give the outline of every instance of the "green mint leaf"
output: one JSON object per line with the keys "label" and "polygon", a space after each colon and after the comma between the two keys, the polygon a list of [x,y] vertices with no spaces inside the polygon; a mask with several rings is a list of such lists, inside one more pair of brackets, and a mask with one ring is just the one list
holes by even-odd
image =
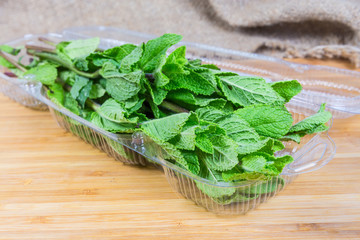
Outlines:
{"label": "green mint leaf", "polygon": [[104,118],[99,115],[98,113],[94,112],[91,116],[91,122],[95,125],[107,131],[115,133],[130,133],[134,132],[134,127],[135,129],[136,124],[126,123],[117,123]]}
{"label": "green mint leaf", "polygon": [[169,142],[179,149],[186,150],[190,150],[194,151],[195,149],[195,140],[196,136],[195,131],[197,127],[195,126],[193,126],[183,131],[172,139]]}
{"label": "green mint leaf", "polygon": [[194,151],[195,147],[196,141],[195,142],[196,135],[195,131],[199,128],[199,121],[195,113],[190,113],[190,115],[182,129],[180,134],[177,135],[173,138],[168,141],[171,143],[179,149],[186,150],[190,150]]}
{"label": "green mint leaf", "polygon": [[247,172],[240,168],[234,168],[228,171],[222,172],[222,176],[224,180],[224,181],[231,182],[229,181],[248,180],[268,180],[268,177],[263,174],[264,173],[252,172]]}
{"label": "green mint leaf", "polygon": [[57,83],[53,84],[54,85],[49,86],[49,90],[48,90],[47,94],[50,100],[56,104],[62,106],[64,105],[65,93],[65,92],[61,84]]}
{"label": "green mint leaf", "polygon": [[137,64],[140,60],[141,57],[143,53],[143,45],[140,45],[137,47],[129,54],[122,59],[120,67],[120,71],[124,73],[129,73],[135,70],[136,69],[138,69]]}
{"label": "green mint leaf", "polygon": [[3,66],[7,68],[14,68],[16,67],[4,58],[1,56],[0,57],[0,66]]}
{"label": "green mint leaf", "polygon": [[144,81],[145,86],[147,90],[150,94],[153,101],[156,105],[160,105],[166,97],[168,92],[168,91],[165,90],[157,87],[156,88],[156,84],[155,86],[146,79]]}
{"label": "green mint leaf", "polygon": [[238,146],[236,150],[240,154],[248,154],[256,151],[263,147],[265,143],[260,137],[253,127],[251,127],[248,122],[247,122],[239,116],[235,114],[232,114],[228,116],[215,121],[220,127],[226,131],[227,135],[231,138],[236,142]]}
{"label": "green mint leaf", "polygon": [[122,104],[119,103],[115,100],[111,98],[107,100],[95,111],[103,118],[117,123],[132,123],[131,121],[126,118],[127,112]]}
{"label": "green mint leaf", "polygon": [[202,108],[199,108],[195,111],[199,118],[200,119],[209,122],[216,122],[221,118],[228,115],[221,110],[220,110],[213,107],[206,107]]}
{"label": "green mint leaf", "polygon": [[80,107],[77,101],[72,97],[70,93],[66,92],[65,95],[64,102],[63,106],[72,112],[77,115],[80,115],[80,111],[81,113]]}
{"label": "green mint leaf", "polygon": [[78,40],[74,40],[70,42],[63,47],[63,52],[71,59],[87,57],[90,54],[94,52],[97,48],[100,42],[100,38],[89,38],[91,39]]}
{"label": "green mint leaf", "polygon": [[[14,55],[17,55],[20,51],[20,49],[17,49],[7,45],[0,45],[0,50],[7,53]],[[7,68],[14,68],[16,67],[4,58],[0,56],[0,65],[3,66]],[[20,75],[15,74],[18,76]]]}
{"label": "green mint leaf", "polygon": [[215,199],[224,197],[225,196],[230,196],[234,194],[236,190],[236,188],[228,187],[224,188],[215,186],[216,184],[220,182],[224,182],[221,172],[209,169],[205,164],[204,162],[200,161],[200,169],[199,176],[200,176],[213,182],[214,186],[209,184],[196,181],[195,182],[197,187],[205,194]]}
{"label": "green mint leaf", "polygon": [[201,75],[192,70],[188,70],[188,73],[179,73],[173,72],[169,74],[165,73],[170,80],[169,82],[164,88],[168,90],[172,90],[185,89],[189,90],[195,94],[210,95],[215,92],[215,89],[212,83]]}
{"label": "green mint leaf", "polygon": [[40,82],[45,85],[51,85],[55,84],[55,81],[57,77],[57,71],[56,67],[52,64],[48,63],[43,63],[45,64],[39,65],[37,67],[27,70],[24,74],[24,76],[33,76],[34,78],[34,80],[36,80]]}
{"label": "green mint leaf", "polygon": [[196,129],[196,139],[195,137],[196,144],[195,142],[196,147],[197,147],[204,152],[209,154],[213,154],[214,152],[214,148],[210,136],[225,135],[225,131],[214,124],[207,124],[205,125],[201,125],[201,127]]}
{"label": "green mint leaf", "polygon": [[289,130],[293,122],[292,115],[282,106],[258,105],[249,106],[238,110],[234,112],[247,121],[260,135],[265,136],[271,137],[276,139],[280,138],[286,134]]}
{"label": "green mint leaf", "polygon": [[233,75],[230,76],[226,75],[217,75],[219,81],[219,85],[222,91],[228,100],[232,102],[241,106],[247,106],[255,104],[278,104],[280,105],[284,103],[284,99],[280,96],[272,89],[270,85],[266,83],[264,79],[260,78],[243,76]]}
{"label": "green mint leaf", "polygon": [[74,65],[78,70],[83,71],[87,71],[89,70],[88,61],[84,58],[77,58],[75,59],[74,60]]}
{"label": "green mint leaf", "polygon": [[84,108],[85,103],[88,98],[89,98],[92,87],[92,84],[94,84],[90,81],[81,89],[77,98],[77,100],[82,108]]}
{"label": "green mint leaf", "polygon": [[75,99],[77,99],[79,95],[81,90],[89,83],[89,79],[78,75],[75,76],[75,81],[70,91],[71,96]]}
{"label": "green mint leaf", "polygon": [[205,163],[208,168],[212,170],[223,171],[231,169],[238,164],[237,152],[233,150],[237,148],[237,144],[233,140],[229,138],[224,135],[216,135],[214,136],[210,136],[210,140],[213,146],[214,154],[203,153],[199,154],[199,158]]}
{"label": "green mint leaf", "polygon": [[132,44],[123,44],[125,45],[118,46],[105,50],[101,55],[106,57],[109,58],[115,59],[116,61],[120,62],[134,50],[137,46]]}
{"label": "green mint leaf", "polygon": [[193,151],[181,151],[182,156],[185,161],[186,161],[187,169],[194,174],[198,175],[200,171],[200,164],[197,156],[195,152]]}
{"label": "green mint leaf", "polygon": [[14,48],[8,45],[0,45],[0,50],[2,51],[10,54],[15,56],[22,50],[19,48]]}
{"label": "green mint leaf", "polygon": [[289,81],[280,81],[272,83],[271,86],[279,95],[285,99],[285,102],[289,102],[291,98],[292,98],[301,92],[302,88],[301,84],[296,80],[293,80]]}
{"label": "green mint leaf", "polygon": [[101,84],[93,84],[90,92],[89,98],[92,99],[97,99],[103,97],[105,95],[106,91],[102,86]]}
{"label": "green mint leaf", "polygon": [[303,132],[307,134],[318,132],[319,131],[323,131],[328,129],[325,125],[331,118],[332,116],[330,112],[326,111],[325,110],[325,104],[322,104],[322,105],[317,113],[313,115],[308,117],[292,126],[289,131],[289,133]]}
{"label": "green mint leaf", "polygon": [[280,151],[284,149],[285,149],[285,148],[284,144],[280,141],[276,139],[272,139],[274,140],[273,151],[275,152]]}
{"label": "green mint leaf", "polygon": [[131,114],[137,112],[142,107],[145,100],[144,98],[140,99],[136,96],[129,99],[125,102],[125,107],[127,110],[129,114]]}
{"label": "green mint leaf", "polygon": [[[70,44],[70,42],[66,42],[65,41],[58,43],[56,46],[56,53],[61,60],[65,62],[69,65],[71,65],[73,64],[72,59],[68,54],[65,49],[66,46]],[[44,54],[46,54],[45,52]]]}
{"label": "green mint leaf", "polygon": [[265,166],[267,162],[267,160],[264,156],[258,155],[247,155],[241,159],[241,166],[245,171],[254,172],[261,172]]}
{"label": "green mint leaf", "polygon": [[198,108],[198,107],[202,107],[209,106],[221,109],[222,108],[224,107],[227,101],[225,99],[219,98],[211,98],[203,96],[198,96],[187,90],[178,90],[174,91],[168,92],[167,99],[171,100],[177,104],[190,110],[194,110]]}
{"label": "green mint leaf", "polygon": [[280,173],[282,172],[284,167],[288,164],[293,162],[294,161],[293,157],[289,155],[285,155],[285,156],[275,158],[274,163],[274,165]]}
{"label": "green mint leaf", "polygon": [[182,128],[188,119],[190,114],[186,113],[180,113],[178,114],[174,114],[163,118],[151,120],[147,122],[142,123],[141,128],[144,132],[146,134],[152,138],[158,139],[163,141],[167,141],[179,134],[180,134]]}
{"label": "green mint leaf", "polygon": [[71,71],[61,71],[59,74],[60,79],[64,81],[64,82],[70,86],[73,86],[75,82],[76,76],[77,76],[76,73],[75,73]]}
{"label": "green mint leaf", "polygon": [[143,55],[141,59],[140,64],[144,72],[152,73],[156,68],[159,64],[159,60],[160,61],[162,57],[171,46],[176,44],[177,43],[182,39],[182,35],[172,34],[164,34],[164,35],[155,39],[148,41],[145,45],[145,47]]}
{"label": "green mint leaf", "polygon": [[110,62],[105,63],[100,71],[100,75],[107,80],[106,85],[106,90],[112,97],[118,101],[124,101],[136,95],[140,91],[141,87],[140,82],[143,75],[142,71],[137,71],[129,73],[121,73],[117,70],[115,65]]}
{"label": "green mint leaf", "polygon": [[179,66],[183,66],[188,63],[188,60],[186,58],[186,46],[182,46],[176,49],[167,57],[165,65],[171,64],[178,64]]}
{"label": "green mint leaf", "polygon": [[293,141],[299,143],[300,143],[301,139],[301,137],[302,137],[306,134],[294,133],[289,133],[287,134],[281,138],[281,140],[286,141]]}

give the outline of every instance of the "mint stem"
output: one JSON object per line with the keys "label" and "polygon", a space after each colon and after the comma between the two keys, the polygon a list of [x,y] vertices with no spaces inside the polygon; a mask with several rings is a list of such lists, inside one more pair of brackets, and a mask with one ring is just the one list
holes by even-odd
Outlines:
{"label": "mint stem", "polygon": [[47,44],[55,47],[56,45],[56,43],[44,37],[39,37],[38,40]]}
{"label": "mint stem", "polygon": [[190,111],[177,105],[170,102],[164,101],[159,105],[159,106],[164,108],[173,112],[180,113],[185,113],[183,112],[187,113]]}
{"label": "mint stem", "polygon": [[83,72],[77,69],[70,63],[62,59],[56,55],[54,54],[49,53],[37,52],[31,49],[29,49],[28,52],[28,54],[32,55],[49,60],[57,63],[81,76],[89,78],[96,78],[100,76],[99,71],[99,70],[93,73],[91,73]]}
{"label": "mint stem", "polygon": [[13,65],[20,70],[24,72],[28,71],[27,70],[19,64],[12,58],[4,52],[0,50],[0,56],[2,57]]}
{"label": "mint stem", "polygon": [[100,107],[101,105],[95,102],[89,98],[88,98],[85,103],[86,103],[87,106],[91,108],[95,111],[97,112],[97,111]]}
{"label": "mint stem", "polygon": [[55,48],[52,48],[41,46],[29,44],[26,44],[25,47],[28,51],[29,49],[33,50],[45,52],[52,53],[56,53],[56,52]]}

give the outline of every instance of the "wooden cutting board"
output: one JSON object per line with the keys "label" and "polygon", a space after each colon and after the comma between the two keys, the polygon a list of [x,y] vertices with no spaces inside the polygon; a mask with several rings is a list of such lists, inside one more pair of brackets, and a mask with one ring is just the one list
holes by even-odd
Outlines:
{"label": "wooden cutting board", "polygon": [[342,120],[336,120],[330,133],[337,145],[337,152],[335,158],[320,170],[300,176],[280,194],[255,210],[243,216],[216,216],[173,192],[162,173],[158,170],[127,166],[113,160],[103,153],[61,129],[56,125],[49,112],[40,112],[27,109],[0,94],[0,239],[177,239],[322,239],[360,239],[360,115]]}

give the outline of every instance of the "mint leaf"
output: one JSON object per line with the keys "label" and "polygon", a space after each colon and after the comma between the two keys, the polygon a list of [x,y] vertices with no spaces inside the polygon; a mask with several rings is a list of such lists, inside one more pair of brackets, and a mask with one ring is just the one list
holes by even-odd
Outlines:
{"label": "mint leaf", "polygon": [[33,76],[34,78],[34,80],[36,80],[46,85],[51,85],[55,84],[55,81],[57,77],[57,70],[55,66],[49,63],[44,63],[28,70],[24,73],[24,76]]}
{"label": "mint leaf", "polygon": [[278,104],[280,105],[284,103],[284,99],[280,96],[266,83],[264,79],[260,78],[243,76],[233,75],[230,76],[226,75],[217,75],[219,82],[220,87],[227,99],[235,104],[239,104],[241,106],[247,106],[255,104]]}
{"label": "mint leaf", "polygon": [[158,65],[160,60],[162,57],[171,46],[177,43],[182,39],[182,35],[172,34],[165,34],[162,36],[149,41],[145,44],[144,53],[140,61],[140,65],[145,72],[149,72],[150,73],[154,71]]}
{"label": "mint leaf", "polygon": [[80,107],[77,101],[72,97],[70,93],[66,92],[65,95],[64,99],[64,103],[63,106],[72,112],[77,115],[80,115]]}
{"label": "mint leaf", "polygon": [[85,57],[96,50],[100,42],[100,38],[92,38],[90,39],[78,40],[74,40],[68,43],[63,49],[64,53],[72,59]]}
{"label": "mint leaf", "polygon": [[237,145],[233,140],[223,135],[217,135],[209,137],[211,142],[214,150],[214,154],[210,154],[201,152],[198,157],[205,163],[208,168],[212,170],[223,171],[231,169],[238,163],[237,152],[233,150],[236,149]]}
{"label": "mint leaf", "polygon": [[199,174],[200,170],[200,164],[197,156],[195,152],[193,151],[181,151],[183,158],[186,162],[186,168],[191,172],[194,174]]}
{"label": "mint leaf", "polygon": [[115,100],[111,98],[107,100],[97,109],[97,113],[102,117],[113,122],[120,123],[127,123],[132,122],[126,118],[127,112],[124,108],[124,106],[119,103]]}
{"label": "mint leaf", "polygon": [[[20,52],[20,49],[17,49],[7,45],[0,45],[0,50],[7,53],[11,54],[15,56],[16,55]],[[14,68],[16,67],[4,58],[1,55],[0,57],[0,65],[3,66],[7,68]]]}
{"label": "mint leaf", "polygon": [[92,87],[92,83],[90,80],[80,91],[78,96],[76,100],[77,100],[82,108],[84,108],[85,103],[88,98],[89,98]]}
{"label": "mint leaf", "polygon": [[53,84],[54,85],[49,86],[49,91],[48,89],[47,94],[50,100],[56,104],[62,106],[63,106],[65,97],[65,92],[61,84],[57,83]]}
{"label": "mint leaf", "polygon": [[200,119],[209,122],[216,122],[221,118],[227,115],[221,110],[217,109],[213,107],[203,107],[205,108],[200,108],[195,111],[199,118]]}
{"label": "mint leaf", "polygon": [[301,137],[302,137],[306,134],[294,133],[287,133],[286,135],[281,138],[281,140],[286,141],[293,141],[299,143],[300,143],[301,139]]}
{"label": "mint leaf", "polygon": [[247,154],[258,150],[264,146],[265,142],[260,139],[260,137],[253,127],[251,127],[248,122],[247,122],[239,116],[235,114],[232,114],[228,116],[218,119],[215,121],[220,127],[226,131],[226,134],[236,142],[238,146],[236,149],[239,154]]}
{"label": "mint leaf", "polygon": [[120,62],[134,50],[137,46],[132,44],[123,44],[125,45],[117,46],[106,50],[100,55],[110,58],[114,59],[119,62]]}
{"label": "mint leaf", "polygon": [[213,85],[210,81],[199,74],[192,70],[188,70],[187,72],[183,73],[176,72],[166,73],[165,74],[170,80],[168,84],[163,87],[167,90],[172,90],[185,89],[189,90],[195,94],[210,95],[215,92],[215,89]]}
{"label": "mint leaf", "polygon": [[200,161],[200,169],[199,176],[200,176],[211,181],[214,185],[197,181],[195,181],[197,187],[205,194],[213,198],[220,198],[226,196],[230,196],[234,194],[236,190],[236,188],[229,187],[223,188],[225,187],[217,187],[216,184],[220,182],[224,182],[222,176],[221,172],[215,171],[208,168],[205,166],[204,162]]}
{"label": "mint leaf", "polygon": [[281,106],[259,105],[255,105],[253,106],[249,106],[242,109],[238,109],[238,110],[234,112],[247,121],[260,135],[265,136],[271,137],[276,139],[280,138],[286,134],[289,130],[293,122],[292,115],[287,111],[285,107]]}
{"label": "mint leaf", "polygon": [[208,124],[200,127],[196,129],[196,139],[195,137],[196,144],[195,142],[196,147],[197,147],[204,152],[209,154],[213,154],[214,153],[214,149],[213,144],[210,138],[210,136],[225,135],[225,131],[214,124]]}
{"label": "mint leaf", "polygon": [[120,67],[120,71],[124,73],[128,73],[133,71],[134,70],[139,68],[135,65],[139,62],[143,52],[143,45],[140,45],[137,47],[129,54],[122,59]]}
{"label": "mint leaf", "polygon": [[74,85],[76,76],[77,76],[75,72],[69,71],[64,70],[66,71],[61,71],[59,74],[60,79],[64,81],[64,82],[70,86],[73,86]]}
{"label": "mint leaf", "polygon": [[102,86],[101,84],[93,84],[90,92],[89,98],[92,99],[97,99],[103,97],[105,95],[106,91]]}
{"label": "mint leaf", "polygon": [[98,113],[94,112],[91,116],[91,122],[95,125],[107,131],[115,133],[130,133],[134,132],[134,127],[135,129],[136,124],[126,123],[117,123],[104,118],[99,115]]}
{"label": "mint leaf", "polygon": [[196,114],[192,113],[191,113],[188,119],[182,129],[180,134],[177,135],[169,141],[171,143],[179,149],[187,150],[191,150],[193,151],[195,150],[196,140],[196,135],[195,131],[199,128],[199,123]]}
{"label": "mint leaf", "polygon": [[172,91],[168,93],[167,98],[180,105],[187,108],[187,109],[194,110],[199,107],[211,106],[216,108],[220,108],[220,109],[224,107],[227,101],[225,99],[219,98],[211,98],[203,96],[199,96],[194,94],[189,91],[185,90],[178,90],[176,91]]}
{"label": "mint leaf", "polygon": [[160,105],[166,97],[168,92],[166,90],[156,87],[156,84],[155,86],[147,80],[145,79],[144,81],[145,85],[153,100],[153,101],[156,105]]}
{"label": "mint leaf", "polygon": [[241,160],[241,164],[242,168],[246,171],[255,172],[261,172],[265,166],[267,161],[267,160],[264,156],[256,155],[250,155],[243,157]]}
{"label": "mint leaf", "polygon": [[15,56],[22,50],[19,48],[15,48],[8,45],[0,45],[0,50],[4,52],[8,53],[14,56]]}
{"label": "mint leaf", "polygon": [[186,122],[189,117],[189,113],[181,113],[177,114],[174,114],[163,118],[151,120],[146,122],[142,123],[141,128],[144,132],[146,134],[152,138],[158,139],[163,141],[167,141],[179,134],[180,134],[181,130],[183,126]]}
{"label": "mint leaf", "polygon": [[89,79],[81,76],[76,75],[75,77],[75,81],[70,91],[71,96],[75,99],[77,99],[80,93],[81,89],[82,89],[89,83]]}
{"label": "mint leaf", "polygon": [[285,147],[283,143],[281,141],[274,139],[273,151],[275,152],[283,150]]}
{"label": "mint leaf", "polygon": [[106,90],[112,97],[118,101],[124,101],[134,96],[139,92],[141,88],[140,81],[144,74],[140,71],[137,71],[129,73],[121,73],[117,70],[115,65],[109,62],[105,63],[100,71],[101,76],[107,80],[106,85]]}
{"label": "mint leaf", "polygon": [[326,123],[330,120],[332,116],[330,112],[326,111],[325,110],[325,104],[322,104],[318,112],[318,113],[308,117],[292,126],[289,131],[289,133],[302,132],[306,133],[304,134],[309,134],[321,131],[327,130],[329,128],[324,124]]}
{"label": "mint leaf", "polygon": [[272,83],[271,86],[279,95],[285,99],[285,102],[289,102],[291,98],[292,98],[301,92],[302,88],[301,84],[296,80],[293,80],[289,81],[280,81]]}

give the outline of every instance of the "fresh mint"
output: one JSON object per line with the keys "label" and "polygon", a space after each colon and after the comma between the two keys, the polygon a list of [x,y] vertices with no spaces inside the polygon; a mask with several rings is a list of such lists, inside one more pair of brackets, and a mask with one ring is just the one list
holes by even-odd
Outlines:
{"label": "fresh mint", "polygon": [[[245,201],[256,198],[261,194],[273,192],[284,185],[279,176],[285,166],[293,161],[293,157],[280,153],[285,147],[282,141],[292,140],[299,143],[302,136],[328,130],[327,122],[331,119],[331,114],[325,110],[325,104],[320,108],[319,112],[295,124],[291,115],[284,105],[302,90],[300,83],[296,80],[268,83],[261,77],[240,76],[235,73],[221,71],[217,66],[204,64],[198,59],[186,59],[186,46],[180,46],[169,54],[169,49],[183,38],[176,34],[166,34],[160,37],[138,45],[126,44],[105,50],[98,49],[99,38],[85,39],[59,43],[48,48],[28,47],[27,51],[35,60],[26,67],[11,60],[6,54],[17,55],[18,49],[0,45],[0,64],[21,77],[31,78],[40,82],[48,88],[48,98],[56,104],[91,122],[101,129],[115,133],[127,133],[142,132],[165,151],[164,159],[192,174],[208,180],[214,184],[227,182],[230,187],[220,188],[195,180],[196,186],[205,194],[220,204]],[[271,181],[269,185],[259,184],[261,190],[251,188],[250,193],[231,186],[235,181]],[[123,149],[117,149],[119,153],[126,155]],[[82,134],[74,129],[78,135]],[[95,143],[93,138],[90,142]]]}

